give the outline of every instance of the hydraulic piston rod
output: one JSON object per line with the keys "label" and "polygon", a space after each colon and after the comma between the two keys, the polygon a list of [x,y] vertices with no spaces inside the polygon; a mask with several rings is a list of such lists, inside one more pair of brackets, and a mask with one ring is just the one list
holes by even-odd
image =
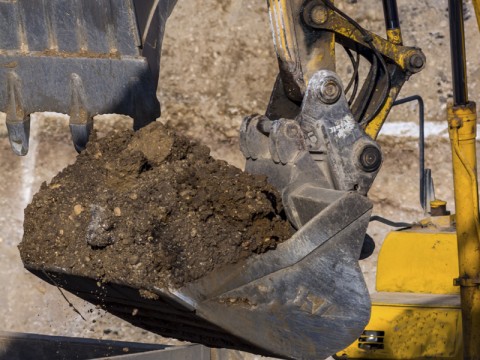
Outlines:
{"label": "hydraulic piston rod", "polygon": [[453,90],[453,103],[449,104],[448,111],[449,132],[452,148],[452,158],[454,181],[456,216],[456,226],[458,246],[459,266],[459,276],[454,283],[460,287],[464,350],[464,360],[480,359],[480,243],[479,234],[480,230],[476,158],[476,104],[468,101],[463,18],[463,7],[462,0],[449,0],[450,35],[451,43]]}

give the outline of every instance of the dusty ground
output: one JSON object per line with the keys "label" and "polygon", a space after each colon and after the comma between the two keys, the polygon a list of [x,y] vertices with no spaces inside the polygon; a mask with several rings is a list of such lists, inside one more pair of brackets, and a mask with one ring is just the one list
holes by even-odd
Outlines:
{"label": "dusty ground", "polygon": [[[214,156],[227,160],[239,167],[243,165],[237,139],[240,120],[246,114],[261,112],[265,109],[276,72],[276,64],[271,43],[265,4],[254,0],[209,0],[198,2],[180,0],[168,25],[164,48],[161,87],[164,121],[211,147]],[[57,290],[37,280],[23,270],[16,246],[22,237],[23,210],[44,180],[50,179],[60,170],[73,161],[76,155],[68,140],[68,128],[65,122],[36,117],[33,121],[31,152],[26,158],[16,158],[10,151],[4,128],[0,125],[0,166],[3,170],[0,176],[0,280],[4,289],[0,294],[0,303],[3,307],[0,318],[4,330],[145,341],[165,341],[99,312],[88,313],[89,305],[77,300],[71,299],[87,318],[86,322],[70,309]],[[427,68],[408,83],[401,92],[403,96],[419,93],[426,99],[426,120],[444,122],[446,102],[451,95],[451,82],[448,51],[448,21],[445,0],[428,0],[412,5],[411,1],[399,0],[405,43],[422,47],[428,58]],[[422,216],[418,202],[418,186],[417,147],[415,139],[381,137],[380,141],[385,154],[385,163],[370,193],[375,205],[374,212],[396,220],[413,221]],[[447,140],[440,138],[428,138],[427,143],[427,166],[432,168],[438,197],[449,201],[449,208],[453,209],[449,147]],[[339,5],[373,30],[383,34],[383,25],[380,1],[350,0]],[[472,99],[479,89],[480,67],[474,55],[478,54],[480,45],[473,11],[468,3],[469,14],[466,21],[470,87]],[[417,115],[414,105],[405,105],[392,111],[391,121],[416,121]],[[374,290],[375,260],[375,256],[362,263],[370,290]],[[376,224],[369,229],[377,244],[376,256],[388,227]],[[96,123],[104,128],[126,126],[127,122],[111,123],[104,119]]]}

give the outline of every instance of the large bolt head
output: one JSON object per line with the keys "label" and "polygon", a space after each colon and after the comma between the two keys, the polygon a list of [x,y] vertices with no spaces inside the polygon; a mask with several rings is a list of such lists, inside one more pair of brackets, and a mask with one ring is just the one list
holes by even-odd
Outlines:
{"label": "large bolt head", "polygon": [[328,17],[328,12],[325,6],[319,4],[311,8],[310,13],[310,18],[313,23],[317,25],[319,25],[323,24],[327,21]]}
{"label": "large bolt head", "polygon": [[418,54],[413,54],[410,58],[408,62],[408,68],[413,72],[417,72],[424,68],[425,63],[425,59],[422,55]]}
{"label": "large bolt head", "polygon": [[327,104],[332,104],[338,101],[340,97],[342,90],[336,79],[330,77],[325,79],[321,84],[319,94],[321,101]]}
{"label": "large bolt head", "polygon": [[382,162],[382,156],[380,151],[377,147],[370,145],[366,145],[363,149],[360,155],[359,160],[360,167],[366,172],[373,172],[379,169]]}

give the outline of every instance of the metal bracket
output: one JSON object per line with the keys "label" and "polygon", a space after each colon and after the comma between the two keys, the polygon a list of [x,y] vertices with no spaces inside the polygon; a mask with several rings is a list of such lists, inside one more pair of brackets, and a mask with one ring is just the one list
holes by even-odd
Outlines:
{"label": "metal bracket", "polygon": [[[365,134],[360,125],[355,120],[351,112],[339,77],[334,72],[326,70],[320,70],[310,80],[301,109],[297,119],[305,134],[310,152],[315,155],[323,154],[328,164],[328,169],[336,189],[347,191],[357,191],[363,194],[367,193],[382,163],[382,155],[378,144]],[[317,162],[323,161],[321,156]]]}
{"label": "metal bracket", "polygon": [[476,287],[480,286],[480,277],[472,278],[470,278],[465,276],[463,277],[455,278],[453,281],[454,286],[467,287]]}

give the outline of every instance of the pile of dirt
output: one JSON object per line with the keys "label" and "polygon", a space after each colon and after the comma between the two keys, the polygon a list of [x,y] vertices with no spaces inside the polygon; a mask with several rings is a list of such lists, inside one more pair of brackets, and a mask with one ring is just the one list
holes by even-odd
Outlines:
{"label": "pile of dirt", "polygon": [[24,236],[19,248],[24,265],[40,268],[61,267],[74,274],[91,277],[108,282],[122,282],[130,284],[179,287],[201,277],[216,268],[275,248],[277,244],[291,237],[292,231],[283,211],[280,194],[261,176],[253,176],[209,156],[209,149],[174,133],[156,122],[135,133],[128,131],[112,134],[99,140],[93,139],[86,150],[78,156],[76,163],[63,170],[47,186],[45,182],[25,211]]}

